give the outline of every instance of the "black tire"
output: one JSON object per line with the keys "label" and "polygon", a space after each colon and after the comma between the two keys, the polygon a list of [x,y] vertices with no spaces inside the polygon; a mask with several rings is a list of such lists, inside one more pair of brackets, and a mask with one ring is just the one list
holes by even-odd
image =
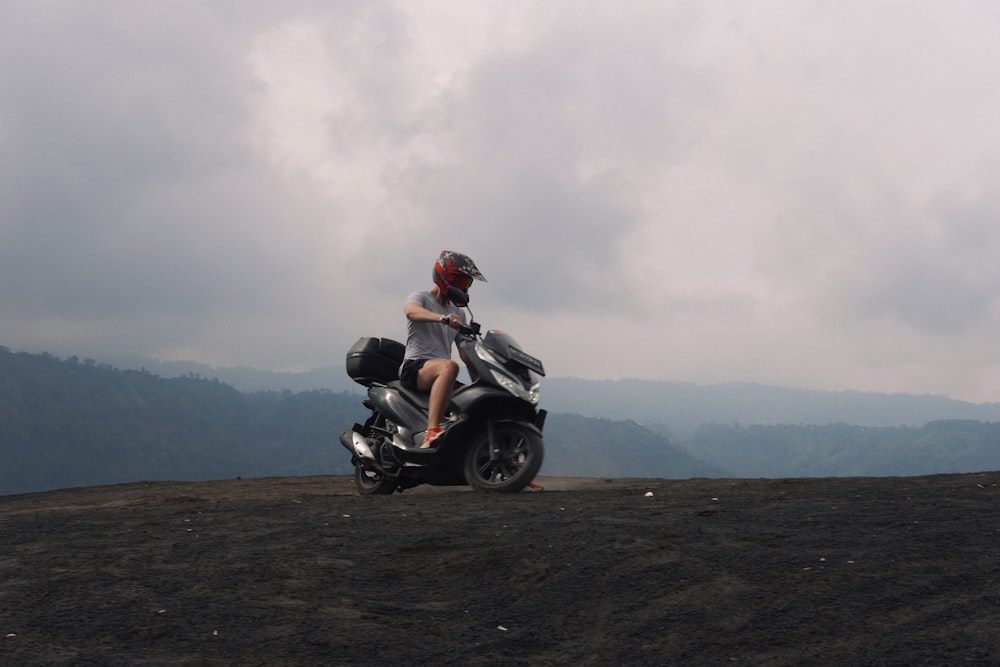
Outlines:
{"label": "black tire", "polygon": [[474,488],[481,491],[508,493],[518,493],[531,482],[540,470],[544,457],[544,446],[541,436],[536,430],[515,422],[501,422],[492,426],[497,456],[492,461],[488,431],[484,430],[474,441],[466,453],[464,468],[465,480]]}
{"label": "black tire", "polygon": [[388,480],[378,471],[368,469],[361,465],[356,465],[354,473],[354,478],[356,487],[360,495],[390,495],[396,491],[397,487],[396,483]]}

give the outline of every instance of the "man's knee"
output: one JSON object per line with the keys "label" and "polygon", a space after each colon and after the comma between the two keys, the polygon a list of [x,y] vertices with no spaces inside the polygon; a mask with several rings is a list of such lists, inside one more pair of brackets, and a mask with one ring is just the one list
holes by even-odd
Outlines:
{"label": "man's knee", "polygon": [[454,360],[446,359],[435,359],[424,365],[436,375],[449,374],[458,372],[458,364]]}
{"label": "man's knee", "polygon": [[459,372],[459,367],[458,363],[452,360],[448,360],[441,374],[452,382],[456,379]]}
{"label": "man's knee", "polygon": [[453,383],[457,378],[459,371],[459,367],[458,363],[452,360],[444,359],[436,359],[426,362],[420,370],[418,381],[420,388],[426,390],[430,388],[439,378],[448,383]]}

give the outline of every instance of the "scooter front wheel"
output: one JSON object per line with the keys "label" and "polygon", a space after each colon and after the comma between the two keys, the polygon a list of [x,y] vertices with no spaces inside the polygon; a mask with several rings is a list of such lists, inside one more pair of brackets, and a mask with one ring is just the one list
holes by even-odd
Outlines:
{"label": "scooter front wheel", "polygon": [[355,485],[360,495],[390,495],[395,492],[397,488],[397,484],[385,478],[383,474],[377,471],[368,469],[363,465],[356,465],[354,473]]}
{"label": "scooter front wheel", "polygon": [[477,490],[507,493],[519,492],[531,482],[540,470],[544,456],[543,440],[536,430],[516,422],[500,422],[486,429],[473,441],[466,454],[464,468],[466,482]]}

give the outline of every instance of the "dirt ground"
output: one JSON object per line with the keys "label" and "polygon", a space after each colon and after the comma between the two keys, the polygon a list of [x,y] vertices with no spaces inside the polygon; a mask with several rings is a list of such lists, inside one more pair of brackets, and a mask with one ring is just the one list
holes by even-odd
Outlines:
{"label": "dirt ground", "polygon": [[774,480],[672,480],[540,478],[545,491],[500,497],[458,488],[419,488],[388,497],[359,497],[347,477],[276,478],[196,483],[145,483],[0,497],[0,664],[13,666],[298,665],[1000,665],[1000,473],[913,478]]}

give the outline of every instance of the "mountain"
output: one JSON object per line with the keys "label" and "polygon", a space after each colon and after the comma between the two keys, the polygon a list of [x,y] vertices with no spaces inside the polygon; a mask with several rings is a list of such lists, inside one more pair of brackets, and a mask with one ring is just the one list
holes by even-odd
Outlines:
{"label": "mountain", "polygon": [[341,427],[355,418],[355,401],[331,392],[263,392],[246,395],[218,381],[189,377],[164,379],[144,371],[120,370],[105,365],[0,350],[0,494],[146,480],[198,480],[256,476],[305,474],[332,470],[339,461],[331,445]]}
{"label": "mountain", "polygon": [[[350,457],[339,443],[339,432],[366,417],[359,394],[326,390],[241,392],[222,381],[189,375],[164,379],[145,370],[122,370],[92,361],[13,352],[0,347],[0,495],[69,487],[161,480],[196,481],[228,478],[351,473]],[[625,477],[650,476],[669,478],[717,475],[720,471],[670,444],[667,439],[633,423],[609,421],[575,415],[551,415],[546,432],[547,454],[543,474]]]}
{"label": "mountain", "polygon": [[[544,382],[542,403],[550,413],[545,430],[546,458],[543,475],[678,478],[733,476],[740,477],[891,476],[1000,469],[1000,419],[995,419],[996,404],[973,405],[940,397],[800,391],[750,385],[699,386],[635,381],[595,382],[555,378]],[[217,378],[208,379],[191,370],[179,377],[160,377],[147,370],[124,370],[96,361],[12,352],[0,347],[0,494],[146,480],[200,480],[288,475],[343,474],[351,472],[349,456],[339,444],[339,431],[366,417],[360,386],[338,392],[329,389],[241,391]],[[282,383],[282,374],[251,376]]]}
{"label": "mountain", "polygon": [[[956,419],[1000,421],[1000,402],[977,404],[934,395],[890,394],[849,391],[824,391],[789,388],[750,383],[730,383],[711,385],[649,380],[591,380],[557,377],[542,379],[542,405],[551,412],[568,413],[611,420],[632,420],[680,438],[687,437],[703,424],[850,424],[862,426],[920,426],[930,421]],[[361,394],[362,388],[348,378],[341,364],[299,373],[283,373],[245,367],[215,367],[194,362],[160,361],[147,357],[102,357],[101,362],[123,369],[143,369],[163,377],[196,376],[219,380],[243,391],[304,391],[325,389]]]}
{"label": "mountain", "polygon": [[143,370],[165,378],[192,376],[218,380],[244,392],[267,391],[291,391],[295,392],[316,390],[347,391],[362,394],[363,388],[348,377],[343,365],[323,367],[301,372],[281,372],[257,369],[249,366],[227,367],[217,367],[193,361],[162,361],[154,358],[132,355],[111,355],[98,358],[96,362],[127,370]]}
{"label": "mountain", "polygon": [[1000,403],[975,404],[934,395],[886,394],[845,391],[836,392],[794,389],[747,383],[734,383],[704,386],[687,383],[638,380],[584,380],[572,378],[545,378],[541,397],[547,408],[555,412],[570,411],[584,415],[616,419],[630,419],[672,434],[679,439],[687,437],[703,424],[802,424],[817,425],[842,423],[863,426],[919,426],[931,421],[956,419],[1000,421]]}
{"label": "mountain", "polygon": [[571,414],[557,413],[548,416],[545,427],[546,460],[542,473],[548,475],[600,477],[651,477],[669,479],[700,477],[719,477],[725,475],[723,467],[707,463],[671,443],[666,437],[657,434],[631,421],[614,421]]}
{"label": "mountain", "polygon": [[806,426],[796,425],[704,425],[683,446],[692,456],[725,468],[734,476],[744,478],[777,477],[874,476],[912,476],[959,472],[1000,470],[1000,423],[987,423],[974,420],[943,420],[928,423],[920,427],[868,427],[844,424]]}

